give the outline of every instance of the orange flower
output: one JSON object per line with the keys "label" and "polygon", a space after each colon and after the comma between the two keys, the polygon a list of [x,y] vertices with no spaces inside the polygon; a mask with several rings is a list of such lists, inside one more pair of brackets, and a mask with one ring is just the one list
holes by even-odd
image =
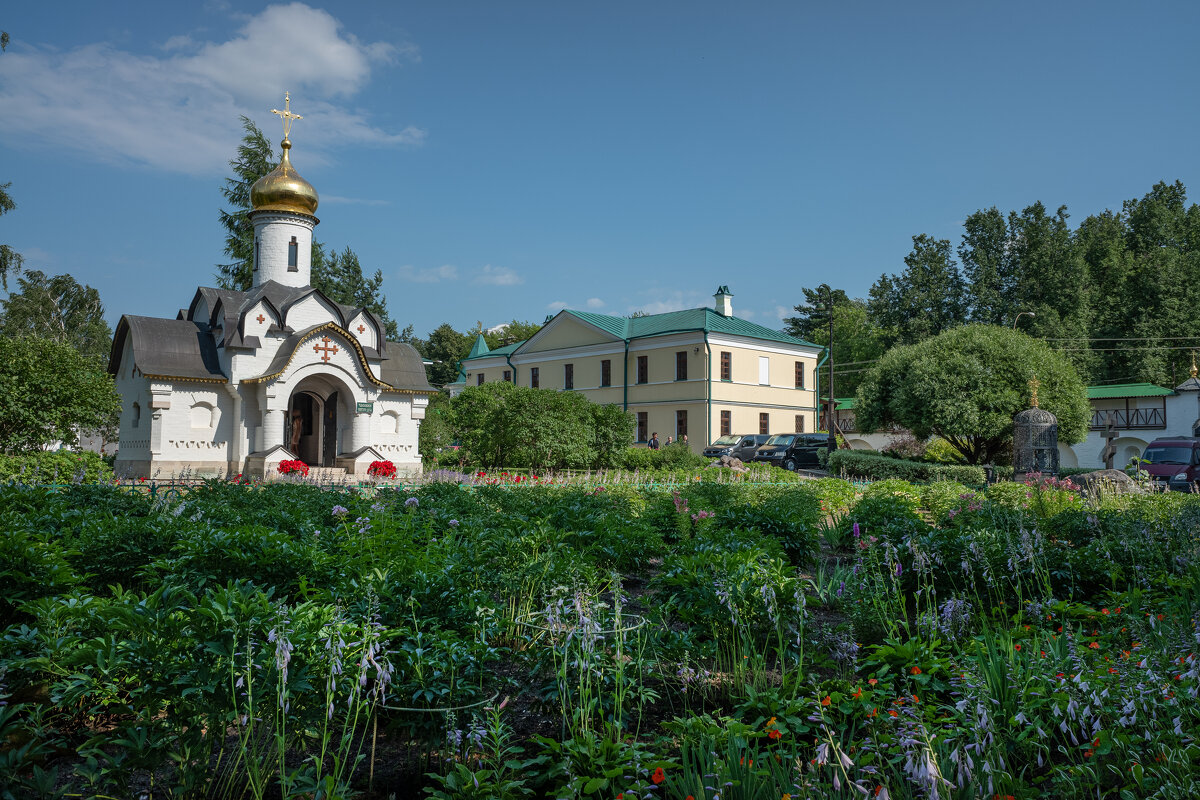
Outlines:
{"label": "orange flower", "polygon": [[1019,643],[1014,645],[1015,650],[1019,652],[1021,650],[1021,646]]}
{"label": "orange flower", "polygon": [[1110,613],[1109,609],[1105,608],[1101,608],[1101,613],[1104,615],[1109,615]]}
{"label": "orange flower", "polygon": [[654,772],[651,778],[652,783],[656,784],[661,784],[665,779],[665,775],[663,769],[659,766]]}
{"label": "orange flower", "polygon": [[874,686],[879,682],[876,678],[871,678],[867,681],[869,685]]}
{"label": "orange flower", "polygon": [[1091,642],[1088,646],[1090,649],[1099,650],[1101,645],[1097,642]]}
{"label": "orange flower", "polygon": [[914,665],[910,670],[911,674],[915,675],[922,674],[922,670],[917,666]]}
{"label": "orange flower", "polygon": [[1094,750],[1090,749],[1089,749],[1085,751],[1084,755],[1087,759],[1088,758],[1092,757],[1094,754]]}
{"label": "orange flower", "polygon": [[876,717],[877,713],[877,707],[873,707],[871,711],[866,715],[870,718]]}
{"label": "orange flower", "polygon": [[915,694],[913,694],[912,697],[914,702],[918,703],[920,702],[919,697]]}
{"label": "orange flower", "polygon": [[854,694],[851,696],[855,699],[861,699],[862,695],[862,691],[859,687]]}
{"label": "orange flower", "polygon": [[821,700],[821,705],[827,707],[831,705],[831,697],[828,695]]}
{"label": "orange flower", "polygon": [[898,713],[897,711],[893,709],[889,709],[888,714],[892,717],[898,717]]}
{"label": "orange flower", "polygon": [[782,733],[777,729],[773,728],[768,731],[768,737],[772,740],[777,740],[782,738]]}

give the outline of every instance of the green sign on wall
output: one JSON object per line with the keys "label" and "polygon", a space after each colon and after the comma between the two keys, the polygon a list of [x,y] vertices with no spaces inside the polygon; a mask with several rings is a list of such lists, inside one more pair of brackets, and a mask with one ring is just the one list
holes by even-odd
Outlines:
{"label": "green sign on wall", "polygon": [[371,414],[373,411],[373,402],[358,402],[356,405],[356,413],[362,413]]}

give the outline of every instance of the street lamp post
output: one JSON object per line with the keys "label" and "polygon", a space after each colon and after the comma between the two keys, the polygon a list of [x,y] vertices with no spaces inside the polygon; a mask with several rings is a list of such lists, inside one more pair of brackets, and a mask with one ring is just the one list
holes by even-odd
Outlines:
{"label": "street lamp post", "polygon": [[828,326],[829,372],[828,389],[829,393],[827,411],[828,445],[828,451],[831,452],[837,449],[834,415],[834,371],[833,348],[833,301],[832,288],[827,285],[828,295],[828,311],[829,315]]}
{"label": "street lamp post", "polygon": [[1026,316],[1034,317],[1036,316],[1035,312],[1029,311],[1025,311],[1018,314],[1014,320],[1012,328],[1016,330],[1018,321],[1021,317]]}

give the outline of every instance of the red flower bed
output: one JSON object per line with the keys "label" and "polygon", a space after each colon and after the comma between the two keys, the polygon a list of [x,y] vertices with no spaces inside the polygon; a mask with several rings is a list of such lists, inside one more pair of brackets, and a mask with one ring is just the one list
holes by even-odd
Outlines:
{"label": "red flower bed", "polygon": [[298,460],[285,460],[280,462],[278,469],[279,473],[285,475],[294,474],[298,474],[303,476],[307,476],[309,472],[309,466],[302,461]]}
{"label": "red flower bed", "polygon": [[394,478],[397,472],[396,466],[389,460],[384,460],[380,461],[375,461],[371,463],[368,469],[368,475],[380,478]]}

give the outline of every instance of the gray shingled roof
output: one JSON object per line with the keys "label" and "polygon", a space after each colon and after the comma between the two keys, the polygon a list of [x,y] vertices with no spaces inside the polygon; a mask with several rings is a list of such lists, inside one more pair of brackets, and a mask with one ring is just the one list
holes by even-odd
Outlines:
{"label": "gray shingled roof", "polygon": [[433,393],[437,391],[429,384],[421,355],[411,344],[399,342],[387,341],[385,349],[386,360],[383,361],[380,370],[380,376],[383,381],[395,388]]}
{"label": "gray shingled roof", "polygon": [[144,375],[196,379],[226,379],[221,369],[216,347],[207,325],[191,321],[124,315],[118,323],[110,356],[109,373],[116,374],[126,337],[131,337],[134,363]]}

